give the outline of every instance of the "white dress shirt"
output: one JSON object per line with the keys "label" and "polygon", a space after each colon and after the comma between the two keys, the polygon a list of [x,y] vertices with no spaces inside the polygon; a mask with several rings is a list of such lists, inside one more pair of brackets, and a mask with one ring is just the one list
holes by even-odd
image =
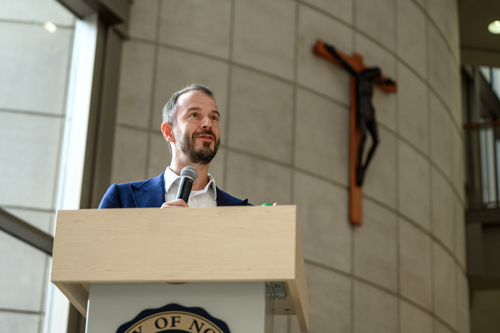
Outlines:
{"label": "white dress shirt", "polygon": [[[216,201],[217,197],[216,186],[214,178],[212,175],[208,174],[208,183],[203,190],[195,191],[191,191],[188,202],[188,207],[216,207],[217,203]],[[177,197],[178,188],[180,183],[180,176],[176,174],[168,167],[167,167],[164,174],[165,184],[165,203],[176,199]]]}

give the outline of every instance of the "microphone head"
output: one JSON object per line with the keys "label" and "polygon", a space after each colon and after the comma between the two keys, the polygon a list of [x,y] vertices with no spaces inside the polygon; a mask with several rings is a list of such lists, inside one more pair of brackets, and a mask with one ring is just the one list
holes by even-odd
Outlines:
{"label": "microphone head", "polygon": [[192,180],[193,182],[196,181],[196,180],[198,176],[197,172],[195,168],[190,166],[187,166],[181,170],[180,176],[182,177],[186,177]]}

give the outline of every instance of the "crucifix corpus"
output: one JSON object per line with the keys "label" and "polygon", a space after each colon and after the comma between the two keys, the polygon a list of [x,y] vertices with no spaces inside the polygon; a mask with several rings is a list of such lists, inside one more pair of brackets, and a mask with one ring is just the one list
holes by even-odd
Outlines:
{"label": "crucifix corpus", "polygon": [[[380,68],[376,67],[368,67],[364,65],[362,56],[355,52],[351,57],[318,39],[313,48],[314,53],[346,69],[351,75],[351,106],[350,131],[350,223],[357,225],[362,225],[362,189],[361,189],[367,168],[374,154],[379,141],[375,116],[375,110],[372,103],[373,87],[376,85],[387,93],[396,92],[396,82],[390,79],[381,74]],[[367,132],[372,136],[372,144],[367,153],[363,162]]]}

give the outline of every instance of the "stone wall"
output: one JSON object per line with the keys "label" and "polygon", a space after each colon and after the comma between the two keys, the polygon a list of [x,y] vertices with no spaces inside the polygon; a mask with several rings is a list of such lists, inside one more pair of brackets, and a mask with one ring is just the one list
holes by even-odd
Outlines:
{"label": "stone wall", "polygon": [[[130,29],[131,39],[124,44],[111,182],[139,180],[159,175],[169,163],[170,157],[160,130],[162,108],[173,92],[194,81],[207,85],[214,91],[221,114],[222,145],[210,169],[220,187],[257,205],[267,202],[298,205],[309,289],[311,332],[469,332],[469,314],[464,249],[464,194],[457,8],[456,0],[304,0],[298,1],[230,0],[182,1],[136,0],[132,8]],[[347,54],[360,53],[368,66],[380,66],[384,74],[397,80],[398,94],[387,94],[376,88],[374,99],[379,125],[380,144],[369,170],[363,189],[364,226],[354,227],[348,223],[348,170],[350,78],[345,70],[311,53],[311,47],[319,37]],[[296,321],[277,317],[275,332],[298,332]]]}

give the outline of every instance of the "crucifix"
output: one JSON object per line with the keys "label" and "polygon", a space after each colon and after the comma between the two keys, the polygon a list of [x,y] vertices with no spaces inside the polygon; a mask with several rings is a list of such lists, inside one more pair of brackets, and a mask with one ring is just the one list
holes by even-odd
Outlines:
{"label": "crucifix", "polygon": [[[381,74],[380,68],[376,67],[368,67],[364,65],[362,56],[355,52],[351,57],[318,39],[313,48],[314,53],[346,69],[351,75],[351,107],[350,130],[350,173],[349,177],[350,189],[350,223],[357,225],[362,225],[362,189],[361,189],[367,168],[374,154],[379,141],[375,112],[372,102],[373,89],[376,85],[387,93],[396,92],[396,83],[390,79]],[[365,154],[365,145],[368,133],[372,139],[372,145],[367,151],[365,160],[362,159]]]}

